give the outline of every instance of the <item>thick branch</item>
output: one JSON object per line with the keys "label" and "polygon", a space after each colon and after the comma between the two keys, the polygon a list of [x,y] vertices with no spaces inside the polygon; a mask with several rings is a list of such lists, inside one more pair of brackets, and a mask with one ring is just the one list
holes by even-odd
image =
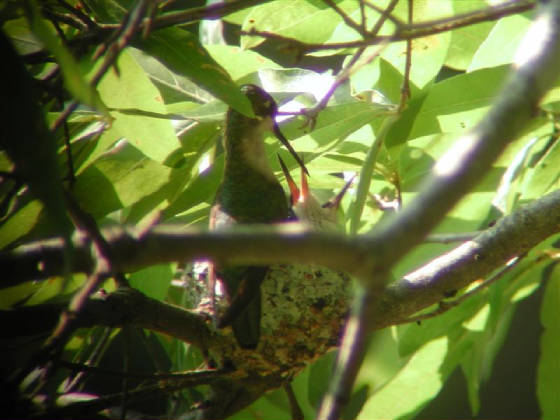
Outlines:
{"label": "thick branch", "polygon": [[[359,235],[353,238],[333,233],[311,232],[286,226],[281,229],[266,227],[242,228],[226,232],[178,231],[174,225],[161,225],[137,238],[133,229],[111,228],[102,231],[113,251],[115,268],[127,272],[156,264],[206,258],[228,262],[269,264],[276,263],[316,263],[359,276],[364,274],[363,267],[368,257],[376,263],[384,247],[391,245],[378,242],[377,236]],[[501,265],[514,256],[527,251],[548,237],[560,231],[560,192],[553,192],[499,220],[494,226],[457,248],[464,249],[468,246],[472,255],[465,257],[473,272],[466,272],[471,279],[475,279]],[[1,286],[11,286],[26,280],[39,279],[61,274],[63,245],[59,238],[30,244],[13,250],[0,252],[0,269],[5,275]],[[73,272],[88,271],[94,265],[88,242],[78,239],[74,242],[75,254]],[[432,262],[429,267],[458,266],[466,262],[451,253]],[[465,282],[441,285],[440,292],[463,287]],[[474,253],[485,258],[473,258]],[[456,272],[452,277],[461,276]]]}
{"label": "thick branch", "polygon": [[[203,316],[195,312],[150,298],[135,289],[123,288],[105,296],[99,296],[91,298],[86,302],[79,316],[75,318],[76,327],[92,327],[97,325],[111,327],[137,326],[166,334],[197,346],[204,349],[220,337],[212,336]],[[43,335],[55,326],[61,313],[68,306],[63,303],[39,305],[0,311],[0,318],[4,326],[0,338],[12,338],[24,335],[26,336]],[[25,330],[20,327],[26,325]]]}
{"label": "thick branch", "polygon": [[[500,267],[513,257],[526,252],[548,237],[560,232],[560,191],[555,191],[501,219],[491,228],[387,287],[380,299],[372,308],[371,315],[376,321],[371,327],[377,329],[398,323],[416,312],[442,300],[448,292],[460,289]],[[330,261],[333,268],[346,267],[356,251],[356,241],[335,242],[339,235],[323,234],[306,235],[269,233],[218,235],[214,233],[180,234],[171,235],[160,231],[169,230],[167,225],[147,234],[145,238],[135,239],[123,231],[108,239],[123,266],[138,265],[142,258],[145,266],[158,262],[186,259],[199,255],[228,258],[244,256],[255,262],[255,257],[250,258],[252,252],[256,251],[262,262],[290,261],[297,256],[302,263],[314,260]],[[78,318],[81,327],[100,325],[115,327],[133,325],[154,330],[203,347],[218,338],[211,335],[204,319],[199,314],[149,298],[132,289],[122,289],[106,297],[90,299]],[[0,314],[5,328],[1,337],[21,335],[21,324],[36,327],[36,331],[26,329],[26,335],[40,333],[56,322],[59,313],[65,306],[42,305],[13,311],[5,311]],[[25,265],[37,260],[43,249],[38,247],[29,255],[18,250],[0,255],[0,269],[5,272],[6,263],[17,254],[16,263]],[[149,242],[151,252],[138,253]],[[76,242],[77,251],[84,254],[83,244]],[[62,244],[58,244],[57,258],[61,258]],[[46,255],[55,256],[53,247]],[[27,311],[29,322],[22,322]]]}
{"label": "thick branch", "polygon": [[464,243],[447,253],[439,257],[387,287],[382,298],[372,309],[371,319],[376,319],[376,329],[391,325],[410,316],[416,312],[442,300],[451,293],[465,287],[474,281],[483,278],[515,257],[528,251],[547,237],[560,232],[560,191],[555,191],[541,199],[519,209],[509,216],[504,217],[494,226],[471,240]]}
{"label": "thick branch", "polygon": [[371,268],[371,274],[391,266],[421,241],[442,219],[453,206],[484,177],[493,163],[509,143],[520,135],[525,126],[532,120],[541,98],[556,82],[560,65],[560,26],[557,21],[560,11],[560,5],[556,2],[549,2],[537,17],[519,50],[517,61],[509,78],[491,109],[475,127],[457,140],[454,145],[438,162],[421,187],[419,194],[390,222],[379,228],[375,233],[375,237],[385,244],[376,255],[377,260]]}

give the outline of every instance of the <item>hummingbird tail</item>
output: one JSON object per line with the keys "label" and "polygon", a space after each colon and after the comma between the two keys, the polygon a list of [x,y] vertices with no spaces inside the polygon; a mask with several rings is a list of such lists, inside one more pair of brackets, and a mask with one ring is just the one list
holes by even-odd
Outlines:
{"label": "hummingbird tail", "polygon": [[229,292],[234,294],[229,306],[224,313],[219,319],[217,323],[218,328],[223,328],[231,324],[238,342],[242,348],[256,348],[260,335],[261,299],[260,286],[266,275],[268,268],[260,266],[250,266],[244,271],[242,278],[237,289]]}
{"label": "hummingbird tail", "polygon": [[258,291],[259,296],[255,297],[238,317],[233,321],[232,326],[236,339],[240,346],[245,349],[255,349],[258,344],[260,336],[261,299],[260,290]]}

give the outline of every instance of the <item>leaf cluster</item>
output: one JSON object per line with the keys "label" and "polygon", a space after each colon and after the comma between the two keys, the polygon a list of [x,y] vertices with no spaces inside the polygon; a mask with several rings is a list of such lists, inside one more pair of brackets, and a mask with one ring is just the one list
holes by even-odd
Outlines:
{"label": "leaf cluster", "polygon": [[[221,142],[223,118],[228,106],[251,116],[250,104],[237,87],[247,82],[261,85],[277,99],[285,117],[279,125],[311,171],[310,186],[320,201],[326,201],[344,186],[344,175],[359,174],[359,180],[342,201],[339,219],[346,232],[366,238],[421,196],[424,184],[455,143],[482,121],[503,94],[502,87],[526,46],[519,46],[532,21],[534,2],[519,0],[491,6],[485,1],[325,1],[305,0],[237,1],[196,6],[182,1],[79,0],[8,1],[0,13],[5,70],[0,159],[0,261],[6,274],[0,295],[2,325],[9,325],[1,340],[6,351],[0,367],[20,405],[14,416],[66,416],[99,413],[109,417],[151,415],[176,417],[203,411],[206,397],[223,402],[219,410],[204,413],[209,416],[284,418],[298,414],[291,394],[279,390],[257,397],[292,380],[293,394],[304,417],[314,417],[331,380],[335,355],[328,352],[294,378],[270,376],[242,384],[260,390],[242,398],[236,371],[226,364],[218,367],[210,365],[200,330],[208,324],[194,310],[208,295],[197,263],[179,257],[181,249],[159,251],[162,242],[154,225],[168,222],[179,235],[206,229],[210,207],[225,165]],[[558,415],[557,316],[557,229],[531,237],[538,221],[527,222],[513,248],[504,234],[493,242],[495,232],[508,231],[507,220],[523,221],[523,205],[530,205],[542,218],[554,219],[539,199],[559,189],[558,84],[554,84],[530,115],[530,121],[451,210],[439,202],[427,203],[440,220],[427,238],[390,268],[395,280],[371,307],[389,315],[366,332],[385,327],[369,348],[343,415],[348,418],[412,418],[433,399],[457,367],[465,374],[472,413],[480,410],[480,388],[490,375],[518,303],[547,282],[542,311],[543,335],[536,390],[544,418]],[[457,267],[450,255],[462,247],[441,238],[461,237],[465,232],[480,239],[484,254],[459,254],[460,272],[450,288],[435,283]],[[265,146],[273,171],[283,180],[276,155],[280,154],[298,180],[297,165],[271,136]],[[227,244],[196,242],[192,242],[228,259]],[[132,238],[110,233],[109,227],[136,225]],[[353,265],[333,252],[323,257],[335,268]],[[431,288],[427,293],[406,286],[419,277]],[[302,259],[317,261],[312,237]],[[130,250],[141,249],[151,256],[142,265]],[[21,393],[13,389],[24,375],[31,384]],[[139,248],[124,246],[138,240]],[[196,256],[191,247],[183,255]]]}

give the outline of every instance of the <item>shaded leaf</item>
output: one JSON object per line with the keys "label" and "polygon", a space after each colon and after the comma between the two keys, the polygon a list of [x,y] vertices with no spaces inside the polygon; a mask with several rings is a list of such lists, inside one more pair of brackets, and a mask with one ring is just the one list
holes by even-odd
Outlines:
{"label": "shaded leaf", "polygon": [[[73,227],[66,213],[65,201],[62,185],[62,179],[56,153],[56,143],[46,124],[43,112],[39,105],[38,94],[35,88],[34,82],[3,32],[0,35],[0,48],[6,60],[4,67],[4,75],[9,82],[5,84],[3,93],[10,99],[1,101],[0,110],[4,119],[2,135],[0,137],[0,148],[6,152],[15,166],[15,173],[21,181],[27,183],[33,194],[43,202],[51,221],[58,233],[68,240]],[[24,223],[25,226],[29,227],[29,223]]]}
{"label": "shaded leaf", "polygon": [[163,265],[157,265],[151,266],[133,273],[129,277],[129,281],[130,285],[150,297],[155,299],[162,300],[166,297],[173,275],[172,265],[168,264]]}
{"label": "shaded leaf", "polygon": [[189,32],[178,28],[166,28],[153,32],[149,38],[135,41],[136,46],[157,59],[164,64],[171,70],[187,77],[230,106],[242,113],[251,116],[252,110],[250,103],[232,80],[229,74],[218,64],[214,60],[200,44],[197,38]]}
{"label": "shaded leaf", "polygon": [[123,142],[109,152],[103,155],[87,168],[77,177],[74,190],[75,196],[83,207],[95,217],[100,217],[119,209],[130,206],[156,191],[162,186],[168,183],[173,170],[146,157],[131,145]]}
{"label": "shaded leaf", "polygon": [[537,395],[541,410],[543,419],[554,419],[560,417],[560,361],[558,357],[560,353],[560,325],[558,321],[558,311],[560,307],[560,277],[557,272],[557,264],[554,269],[555,275],[549,277],[542,304],[540,318],[544,330],[541,337],[541,354],[538,366],[537,381]]}
{"label": "shaded leaf", "polygon": [[51,51],[60,67],[62,74],[65,86],[73,96],[77,100],[100,111],[108,117],[108,111],[95,88],[89,84],[84,77],[80,68],[72,55],[57,37],[54,30],[42,17],[38,6],[34,0],[30,0],[25,3],[29,6],[27,12],[31,28],[36,37]]}

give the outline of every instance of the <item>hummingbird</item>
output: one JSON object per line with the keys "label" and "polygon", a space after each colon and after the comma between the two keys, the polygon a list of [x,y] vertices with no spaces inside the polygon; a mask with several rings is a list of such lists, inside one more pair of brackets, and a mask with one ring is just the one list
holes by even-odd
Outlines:
{"label": "hummingbird", "polygon": [[[273,223],[287,221],[291,214],[287,198],[281,185],[272,170],[267,157],[264,144],[264,135],[266,131],[272,131],[296,159],[304,172],[308,173],[303,162],[283,135],[274,119],[278,109],[274,100],[267,92],[255,85],[242,85],[241,90],[251,102],[255,117],[248,117],[229,107],[226,115],[224,137],[225,163],[223,177],[210,212],[210,229],[220,229],[236,224]],[[218,320],[217,325],[220,329],[231,324],[236,340],[242,348],[253,349],[258,345],[260,334],[261,305],[260,286],[268,270],[266,266],[212,266],[210,272],[210,290],[213,295],[215,276],[220,279],[230,300],[230,305]]]}
{"label": "hummingbird", "polygon": [[297,185],[291,176],[282,158],[278,155],[278,159],[290,190],[290,198],[292,209],[298,220],[309,225],[312,229],[323,231],[333,231],[340,230],[337,217],[338,210],[342,199],[354,180],[356,175],[351,177],[339,193],[323,204],[320,204],[316,197],[310,192],[307,180],[306,172],[301,171],[301,190]]}

